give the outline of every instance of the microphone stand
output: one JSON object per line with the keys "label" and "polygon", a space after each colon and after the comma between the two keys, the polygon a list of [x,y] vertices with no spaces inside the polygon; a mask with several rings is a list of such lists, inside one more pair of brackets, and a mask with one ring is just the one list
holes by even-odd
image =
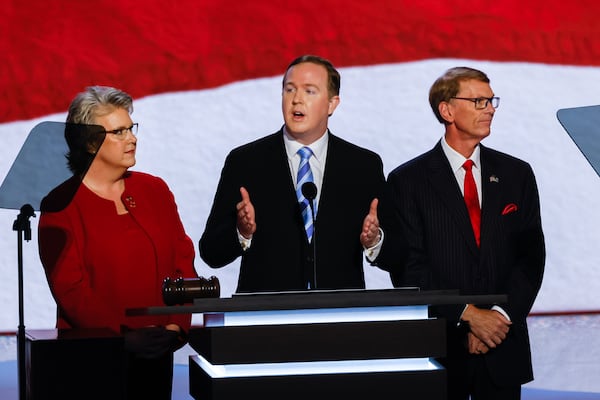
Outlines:
{"label": "microphone stand", "polygon": [[26,379],[25,356],[25,335],[24,314],[23,277],[23,248],[22,244],[23,240],[30,241],[31,237],[30,217],[35,217],[35,213],[33,208],[30,204],[26,204],[21,207],[20,212],[13,224],[13,231],[17,231],[18,235],[18,241],[17,245],[18,253],[18,290],[19,322],[17,338],[18,354],[19,395],[19,399],[23,400],[26,399]]}
{"label": "microphone stand", "polygon": [[316,220],[314,210],[314,204],[315,198],[311,198],[309,203],[311,211],[311,213],[313,224],[312,246],[313,248],[313,267],[314,285],[314,289],[317,289],[317,283],[316,252]]}
{"label": "microphone stand", "polygon": [[304,183],[301,188],[302,195],[308,200],[311,211],[311,215],[313,224],[313,233],[312,237],[313,255],[313,267],[314,289],[317,289],[317,278],[316,255],[316,226],[315,207],[315,203],[317,192],[317,188],[314,182],[310,181]]}

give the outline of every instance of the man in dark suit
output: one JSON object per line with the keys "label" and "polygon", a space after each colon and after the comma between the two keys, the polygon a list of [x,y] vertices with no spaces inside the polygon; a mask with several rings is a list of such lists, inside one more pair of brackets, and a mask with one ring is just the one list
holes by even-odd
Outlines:
{"label": "man in dark suit", "polygon": [[388,186],[396,219],[389,227],[397,229],[408,243],[408,254],[396,254],[397,245],[387,231],[377,263],[381,268],[390,270],[395,286],[418,286],[424,289],[457,289],[465,295],[507,294],[508,301],[504,304],[472,304],[444,307],[431,311],[448,320],[448,357],[442,361],[448,372],[448,399],[463,399],[520,399],[521,384],[533,379],[526,319],[541,285],[545,260],[545,248],[540,216],[539,198],[533,171],[526,162],[483,146],[479,142],[490,134],[491,123],[499,101],[490,86],[488,77],[481,71],[463,67],[451,68],[432,85],[429,96],[431,106],[437,118],[445,127],[445,134],[433,149],[398,167],[389,174]]}
{"label": "man in dark suit", "polygon": [[[226,159],[206,227],[199,243],[200,255],[209,266],[219,268],[242,256],[237,292],[281,291],[315,289],[364,288],[363,249],[373,258],[377,253],[381,242],[380,231],[374,221],[378,199],[385,186],[382,162],[378,155],[334,136],[328,129],[328,120],[339,103],[340,75],[329,61],[317,56],[308,55],[297,58],[289,65],[283,78],[282,107],[285,124],[280,131],[233,150]],[[310,200],[311,194],[303,195],[301,188],[305,181],[313,182],[317,190],[314,201]],[[299,151],[305,151],[308,163],[300,155]],[[310,209],[314,209],[314,227]]]}

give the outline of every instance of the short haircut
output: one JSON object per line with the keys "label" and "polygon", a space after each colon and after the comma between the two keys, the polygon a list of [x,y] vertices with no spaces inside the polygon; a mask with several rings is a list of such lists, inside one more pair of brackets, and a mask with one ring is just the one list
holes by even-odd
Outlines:
{"label": "short haircut", "polygon": [[429,93],[429,103],[435,115],[439,122],[445,124],[447,123],[439,113],[439,104],[442,102],[447,102],[453,97],[457,95],[460,88],[460,82],[468,80],[477,80],[482,82],[489,83],[490,81],[486,74],[484,72],[468,67],[455,67],[449,69],[432,84]]}
{"label": "short haircut", "polygon": [[338,96],[340,92],[341,78],[339,72],[335,68],[332,63],[328,60],[319,56],[313,55],[302,55],[291,62],[288,66],[284,75],[283,81],[282,85],[285,85],[285,80],[287,73],[289,69],[296,65],[303,63],[311,63],[323,66],[326,69],[328,77],[328,92],[329,98],[334,96]]}

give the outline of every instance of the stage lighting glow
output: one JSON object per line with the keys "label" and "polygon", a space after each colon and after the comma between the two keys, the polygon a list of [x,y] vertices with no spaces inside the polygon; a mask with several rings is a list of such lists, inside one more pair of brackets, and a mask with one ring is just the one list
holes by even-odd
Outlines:
{"label": "stage lighting glow", "polygon": [[354,322],[388,321],[409,320],[420,320],[428,318],[428,307],[424,305],[410,306],[366,307],[324,309],[279,310],[228,312],[205,316],[205,326],[242,326],[323,323]]}
{"label": "stage lighting glow", "polygon": [[213,365],[201,356],[192,356],[205,372],[213,379],[248,377],[248,378],[270,376],[309,375],[362,373],[393,372],[426,371],[433,371],[443,369],[434,359],[424,358],[384,359],[305,362],[245,364]]}

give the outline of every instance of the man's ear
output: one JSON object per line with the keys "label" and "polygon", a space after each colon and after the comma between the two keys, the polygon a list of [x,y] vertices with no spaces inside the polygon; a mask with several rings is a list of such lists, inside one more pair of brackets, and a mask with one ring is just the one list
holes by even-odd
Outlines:
{"label": "man's ear", "polygon": [[340,102],[340,97],[338,96],[332,96],[329,100],[329,104],[328,115],[331,116],[332,116],[335,110],[339,104]]}
{"label": "man's ear", "polygon": [[443,101],[439,103],[438,108],[439,113],[441,116],[446,122],[448,124],[452,123],[454,120],[453,110],[452,106],[447,102]]}

